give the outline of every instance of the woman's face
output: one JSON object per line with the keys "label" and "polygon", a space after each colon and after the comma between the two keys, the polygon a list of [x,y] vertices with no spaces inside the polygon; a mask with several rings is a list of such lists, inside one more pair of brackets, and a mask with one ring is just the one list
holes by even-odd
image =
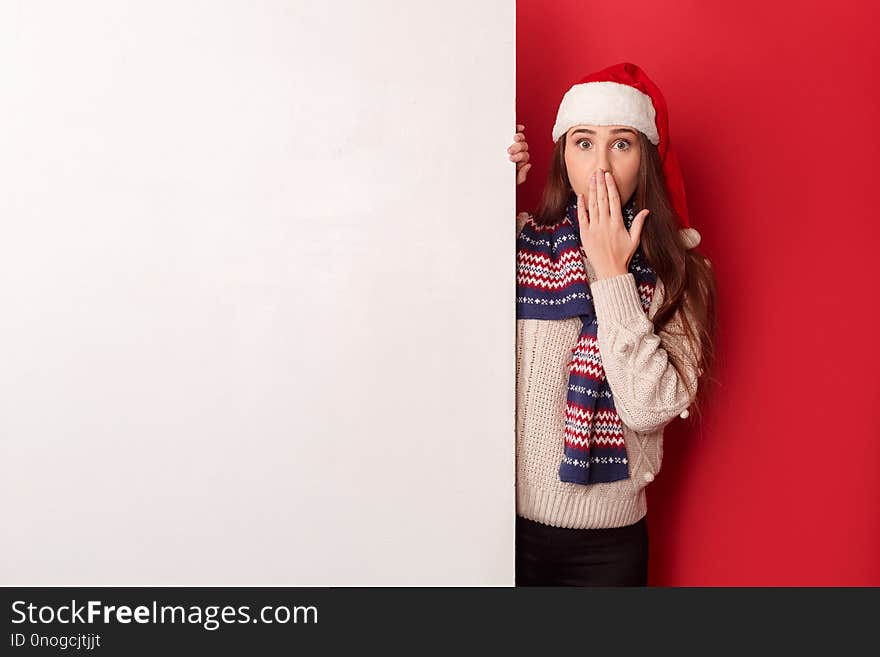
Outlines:
{"label": "woman's face", "polygon": [[638,135],[635,129],[622,125],[600,126],[585,124],[579,124],[567,130],[564,156],[570,184],[573,190],[584,195],[585,203],[589,200],[590,176],[601,168],[611,172],[620,194],[622,206],[628,201],[636,190],[641,156]]}

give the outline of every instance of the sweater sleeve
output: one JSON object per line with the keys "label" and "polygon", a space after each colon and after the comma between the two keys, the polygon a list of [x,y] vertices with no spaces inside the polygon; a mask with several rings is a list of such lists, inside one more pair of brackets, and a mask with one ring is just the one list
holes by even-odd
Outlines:
{"label": "sweater sleeve", "polygon": [[[696,354],[692,353],[688,340],[679,330],[655,332],[653,323],[644,311],[633,273],[628,273],[593,281],[590,286],[598,323],[597,340],[600,354],[607,379],[612,392],[616,409],[622,421],[634,431],[649,432],[662,427],[684,411],[693,402],[697,389]],[[676,355],[683,361],[684,379],[679,375],[668,356],[667,348],[673,348]],[[676,329],[680,327],[682,309],[670,321],[669,327]]]}

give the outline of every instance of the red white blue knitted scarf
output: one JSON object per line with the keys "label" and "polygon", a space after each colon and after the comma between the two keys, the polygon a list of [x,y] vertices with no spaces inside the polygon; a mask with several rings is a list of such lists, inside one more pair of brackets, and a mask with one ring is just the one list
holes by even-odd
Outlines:
{"label": "red white blue knitted scarf", "polygon": [[[530,219],[522,229],[517,240],[517,319],[561,319],[580,316],[582,327],[570,361],[565,415],[563,456],[559,469],[559,480],[579,484],[616,481],[630,477],[621,418],[616,411],[611,389],[606,379],[596,337],[598,326],[585,265],[582,259],[576,195],[571,192],[565,217],[552,226],[538,226]],[[656,273],[646,264],[640,244],[630,261],[628,269],[634,276],[645,313],[649,311],[656,281]],[[634,195],[622,208],[624,223],[629,230],[636,215]]]}

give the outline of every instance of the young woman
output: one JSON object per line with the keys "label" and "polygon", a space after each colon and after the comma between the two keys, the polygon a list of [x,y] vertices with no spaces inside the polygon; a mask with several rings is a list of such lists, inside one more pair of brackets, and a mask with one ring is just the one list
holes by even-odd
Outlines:
{"label": "young woman", "polygon": [[[627,61],[589,75],[565,92],[553,130],[554,149],[542,197],[535,215],[520,213],[517,217],[516,585],[521,586],[647,585],[648,550],[646,487],[661,469],[663,428],[676,417],[687,418],[689,406],[699,410],[713,363],[716,291],[709,261],[695,249],[701,237],[689,222],[682,178],[668,138],[668,116],[662,93],[639,67]],[[509,158],[517,164],[517,184],[524,182],[531,166],[523,125],[518,125]]]}

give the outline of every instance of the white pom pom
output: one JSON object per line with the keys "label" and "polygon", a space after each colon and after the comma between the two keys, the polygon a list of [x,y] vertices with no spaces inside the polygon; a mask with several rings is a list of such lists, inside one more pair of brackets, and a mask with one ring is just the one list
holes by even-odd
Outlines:
{"label": "white pom pom", "polygon": [[680,235],[685,246],[685,248],[690,249],[694,248],[700,244],[701,240],[701,235],[695,228],[691,227],[681,228],[679,230]]}

